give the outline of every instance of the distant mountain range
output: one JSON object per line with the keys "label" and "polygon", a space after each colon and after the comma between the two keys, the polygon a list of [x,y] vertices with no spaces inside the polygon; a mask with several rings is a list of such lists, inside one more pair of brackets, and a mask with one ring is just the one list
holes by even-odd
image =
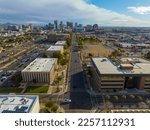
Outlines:
{"label": "distant mountain range", "polygon": [[[30,24],[22,24],[10,23],[0,23],[0,27],[5,27],[3,28],[10,26],[15,26],[19,25],[17,26],[21,25],[25,25],[25,26]],[[37,25],[31,24],[34,26],[41,27],[46,26],[44,25]]]}
{"label": "distant mountain range", "polygon": [[10,23],[6,23],[2,24],[0,22],[0,27],[5,27],[9,26],[20,25],[18,24]]}

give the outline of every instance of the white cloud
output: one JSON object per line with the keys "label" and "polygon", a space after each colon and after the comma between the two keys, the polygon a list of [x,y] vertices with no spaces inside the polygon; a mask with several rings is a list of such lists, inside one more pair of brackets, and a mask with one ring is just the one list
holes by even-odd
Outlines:
{"label": "white cloud", "polygon": [[129,11],[130,11],[137,14],[143,14],[141,15],[146,14],[150,14],[150,6],[141,6],[137,7],[128,7]]}
{"label": "white cloud", "polygon": [[[34,21],[42,23],[47,23],[51,20],[57,19],[59,20],[63,20],[67,21],[67,20],[83,22],[84,23],[97,23],[101,25],[106,25],[111,26],[115,25],[116,26],[150,26],[150,23],[148,22],[137,19],[130,16],[124,15],[113,11],[98,7],[95,5],[91,4],[87,2],[88,0],[38,0],[12,0],[14,1],[6,0],[0,0],[0,8],[2,8],[2,7],[6,9],[12,10],[17,13],[16,14],[12,14],[8,12],[7,12],[11,19],[8,17],[8,20],[12,20],[12,16],[16,21],[23,22]],[[1,19],[2,18],[6,16],[4,15],[0,14]]]}
{"label": "white cloud", "polygon": [[27,21],[24,23],[29,24],[46,24],[44,22],[36,21]]}
{"label": "white cloud", "polygon": [[7,13],[11,14],[18,13],[14,11],[14,10],[2,8],[0,6],[0,14],[9,14]]}

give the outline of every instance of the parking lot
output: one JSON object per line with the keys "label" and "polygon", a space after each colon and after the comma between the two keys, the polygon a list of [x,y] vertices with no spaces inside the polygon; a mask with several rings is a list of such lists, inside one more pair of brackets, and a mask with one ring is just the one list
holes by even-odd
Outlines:
{"label": "parking lot", "polygon": [[13,62],[8,66],[4,68],[3,67],[0,71],[0,87],[3,88],[7,88],[15,86],[16,85],[13,85],[12,79],[17,72],[21,72],[21,70],[22,70],[36,58],[42,54],[44,52],[35,48],[30,48],[26,53],[22,53],[24,54],[20,56]]}

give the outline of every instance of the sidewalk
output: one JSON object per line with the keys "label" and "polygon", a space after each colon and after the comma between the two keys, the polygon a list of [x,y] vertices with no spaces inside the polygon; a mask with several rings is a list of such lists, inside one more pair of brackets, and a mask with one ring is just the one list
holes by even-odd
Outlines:
{"label": "sidewalk", "polygon": [[[67,93],[68,87],[69,71],[70,69],[71,56],[72,52],[70,47],[70,49],[69,62],[66,68],[65,67],[65,74],[63,75],[65,75],[63,79],[63,84],[58,87],[62,86],[60,87],[63,88],[60,92],[56,93],[50,93],[52,92],[48,90],[48,94],[55,95],[53,96],[58,95],[63,95],[66,91]],[[64,70],[63,70],[60,72],[61,74]],[[49,87],[54,87],[50,85]]]}
{"label": "sidewalk", "polygon": [[[68,89],[67,80],[67,75],[68,71],[67,73],[68,68],[67,70],[68,67],[67,67],[63,69],[58,73],[58,75],[63,77],[62,83],[63,81],[63,83],[57,86],[51,85],[50,83],[49,88],[49,89],[47,93],[53,95],[60,95],[64,94],[67,90]],[[52,93],[52,89],[59,89],[57,88],[61,89],[61,91],[54,93]],[[63,72],[63,76],[62,74]]]}

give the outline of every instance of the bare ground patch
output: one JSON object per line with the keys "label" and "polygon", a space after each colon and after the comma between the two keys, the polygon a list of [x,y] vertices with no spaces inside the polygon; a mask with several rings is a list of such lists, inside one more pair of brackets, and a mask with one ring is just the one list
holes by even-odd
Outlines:
{"label": "bare ground patch", "polygon": [[90,52],[93,56],[98,57],[103,56],[107,56],[111,54],[111,50],[110,50],[102,45],[102,44],[93,45],[85,44],[83,50],[84,56],[87,56]]}

